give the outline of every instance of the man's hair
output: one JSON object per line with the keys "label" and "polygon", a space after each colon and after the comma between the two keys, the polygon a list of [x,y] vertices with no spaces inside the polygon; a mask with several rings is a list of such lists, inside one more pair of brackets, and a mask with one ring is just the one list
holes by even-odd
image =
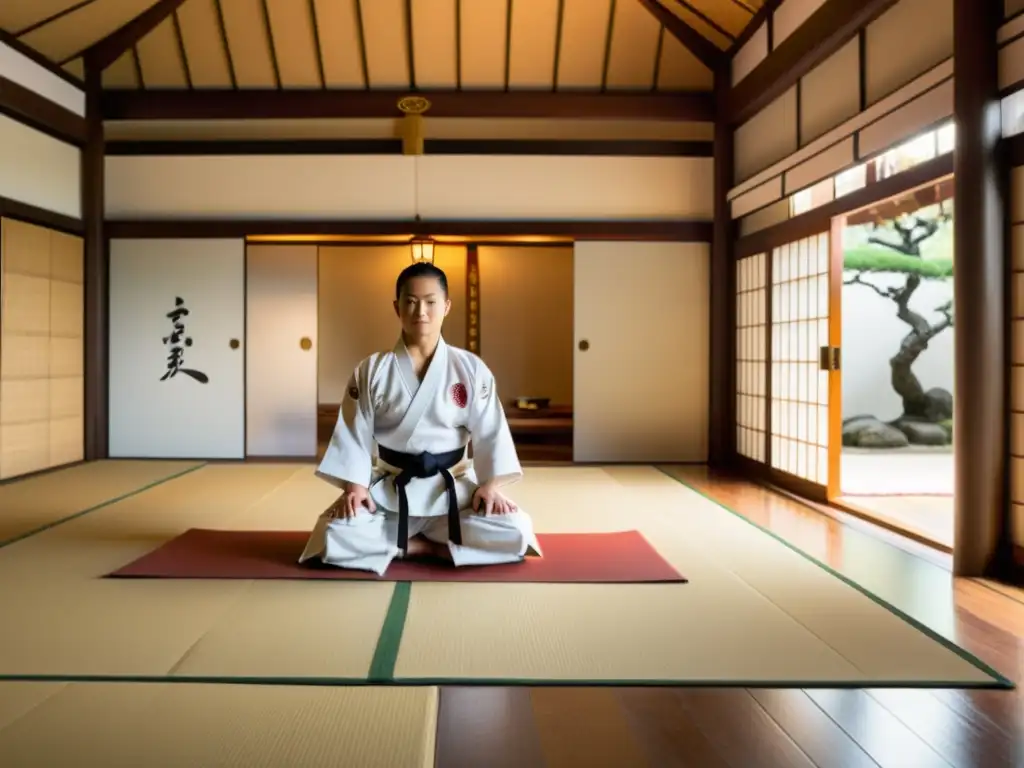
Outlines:
{"label": "man's hair", "polygon": [[438,280],[446,299],[448,295],[448,283],[446,275],[444,271],[430,263],[426,262],[417,262],[404,269],[399,275],[396,282],[396,300],[401,298],[402,292],[408,282],[413,279],[418,278],[434,278]]}

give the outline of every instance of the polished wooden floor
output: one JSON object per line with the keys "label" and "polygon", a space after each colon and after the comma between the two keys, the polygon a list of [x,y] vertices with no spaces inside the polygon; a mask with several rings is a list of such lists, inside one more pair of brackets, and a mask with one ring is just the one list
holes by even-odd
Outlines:
{"label": "polished wooden floor", "polygon": [[[692,766],[696,768],[793,768],[930,767],[1024,768],[1024,697],[1020,691],[900,690],[775,690],[757,689],[471,688],[449,687],[442,689],[436,764],[439,768],[612,768]],[[955,641],[1017,683],[1024,681],[1024,591],[950,577],[948,558],[855,521],[832,517],[755,485],[701,468],[685,469],[686,477],[694,486],[872,590],[886,584],[886,598],[910,614],[948,622]]]}

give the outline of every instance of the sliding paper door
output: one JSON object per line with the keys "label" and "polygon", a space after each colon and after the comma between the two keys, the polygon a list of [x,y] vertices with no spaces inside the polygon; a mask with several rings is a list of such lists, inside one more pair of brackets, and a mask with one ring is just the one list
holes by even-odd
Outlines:
{"label": "sliding paper door", "polygon": [[245,405],[244,297],[245,243],[242,239],[117,240],[110,243],[110,299],[109,450],[111,457],[226,459],[241,459],[244,455]]}
{"label": "sliding paper door", "polygon": [[770,465],[774,469],[818,489],[822,496],[826,495],[830,479],[831,418],[830,407],[831,394],[838,379],[838,339],[832,303],[832,258],[829,233],[825,232],[774,248],[770,257],[771,292],[770,297],[771,336],[770,343]]}
{"label": "sliding paper door", "polygon": [[315,457],[317,450],[317,375],[318,247],[314,245],[248,245],[246,257],[246,451],[248,456]]}

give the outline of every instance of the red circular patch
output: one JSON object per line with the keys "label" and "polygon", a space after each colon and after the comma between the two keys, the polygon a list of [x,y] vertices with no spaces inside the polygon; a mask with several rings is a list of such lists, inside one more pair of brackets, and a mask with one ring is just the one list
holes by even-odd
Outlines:
{"label": "red circular patch", "polygon": [[452,399],[456,406],[460,408],[465,408],[468,402],[468,393],[466,387],[461,383],[456,383],[451,388],[451,393]]}

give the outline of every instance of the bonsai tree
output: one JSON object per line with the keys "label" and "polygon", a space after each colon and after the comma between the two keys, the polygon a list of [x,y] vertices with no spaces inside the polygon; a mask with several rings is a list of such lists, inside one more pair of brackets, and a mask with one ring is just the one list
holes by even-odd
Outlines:
{"label": "bonsai tree", "polygon": [[[935,337],[952,327],[954,321],[952,300],[934,308],[940,317],[933,323],[911,308],[912,299],[924,280],[949,280],[953,274],[953,259],[926,259],[922,257],[922,245],[952,221],[952,202],[948,197],[930,206],[905,213],[897,210],[886,218],[877,216],[867,225],[872,229],[865,245],[844,252],[844,284],[861,286],[892,302],[898,318],[908,325],[908,331],[896,353],[889,359],[892,387],[902,400],[903,416],[895,422],[915,422],[947,423],[952,417],[952,394],[939,388],[926,391],[912,369],[914,364]],[[895,287],[882,287],[872,281],[872,274],[884,273],[904,275],[902,284]]]}

